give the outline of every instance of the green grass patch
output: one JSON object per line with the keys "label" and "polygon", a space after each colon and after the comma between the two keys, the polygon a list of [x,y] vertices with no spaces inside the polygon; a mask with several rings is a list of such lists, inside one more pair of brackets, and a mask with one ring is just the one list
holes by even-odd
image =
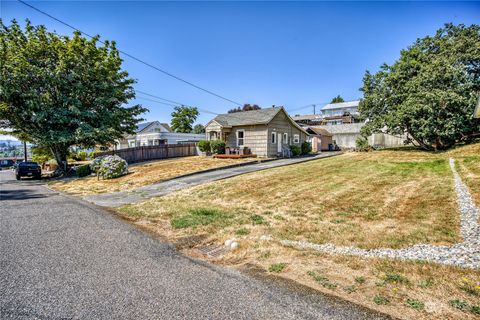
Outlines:
{"label": "green grass patch", "polygon": [[450,306],[456,309],[462,310],[462,311],[467,309],[468,307],[468,303],[466,301],[457,299],[453,299],[455,300],[450,300],[449,303]]}
{"label": "green grass patch", "polygon": [[205,208],[197,208],[193,209],[189,209],[187,214],[172,218],[171,223],[172,227],[179,229],[208,225],[214,223],[221,223],[224,225],[228,225],[228,221],[230,220],[230,216],[223,213],[217,209]]}
{"label": "green grass patch", "polygon": [[250,230],[249,230],[245,228],[241,228],[237,230],[236,229],[235,234],[240,236],[242,235],[246,235],[250,234]]}
{"label": "green grass patch", "polygon": [[288,263],[276,263],[271,265],[270,265],[268,269],[269,272],[279,273],[283,271],[286,268],[287,264]]}
{"label": "green grass patch", "polygon": [[318,283],[322,286],[329,289],[335,289],[337,286],[337,284],[330,282],[330,280],[328,278],[318,274],[312,271],[307,272],[307,274],[311,277]]}
{"label": "green grass patch", "polygon": [[418,300],[414,299],[407,299],[406,303],[405,304],[411,308],[417,310],[423,310],[424,308],[424,303]]}
{"label": "green grass patch", "polygon": [[373,300],[375,304],[380,305],[387,305],[391,302],[390,301],[387,297],[380,295],[376,294]]}

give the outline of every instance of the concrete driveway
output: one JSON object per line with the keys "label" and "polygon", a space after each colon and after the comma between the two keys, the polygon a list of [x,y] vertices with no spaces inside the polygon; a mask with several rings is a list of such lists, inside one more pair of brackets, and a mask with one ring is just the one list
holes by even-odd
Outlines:
{"label": "concrete driveway", "polygon": [[267,281],[236,270],[214,266],[188,258],[177,252],[171,245],[153,238],[96,206],[53,192],[36,181],[15,181],[12,172],[0,171],[0,319],[384,319],[380,315],[363,308],[307,290],[300,290],[281,281]]}

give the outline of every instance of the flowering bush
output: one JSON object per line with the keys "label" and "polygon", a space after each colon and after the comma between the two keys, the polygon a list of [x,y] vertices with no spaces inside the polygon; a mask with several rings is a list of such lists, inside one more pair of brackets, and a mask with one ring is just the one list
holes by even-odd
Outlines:
{"label": "flowering bush", "polygon": [[102,161],[104,160],[105,156],[95,158],[90,164],[90,167],[91,171],[97,173],[101,166]]}
{"label": "flowering bush", "polygon": [[100,163],[100,167],[97,173],[105,179],[110,179],[119,177],[128,174],[128,165],[126,161],[118,156],[115,155],[111,156],[106,156]]}

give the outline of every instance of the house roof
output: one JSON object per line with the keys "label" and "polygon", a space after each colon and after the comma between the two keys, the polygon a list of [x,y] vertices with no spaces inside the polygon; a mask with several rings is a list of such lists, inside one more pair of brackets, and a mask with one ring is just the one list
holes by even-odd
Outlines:
{"label": "house roof", "polygon": [[168,132],[172,132],[173,131],[168,123],[159,123],[166,129],[167,129]]}
{"label": "house roof", "polygon": [[294,116],[291,118],[295,121],[310,120],[321,120],[322,118],[322,116],[317,114],[313,114],[309,115],[302,115]]}
{"label": "house roof", "polygon": [[332,136],[332,134],[327,130],[323,128],[315,127],[308,127],[307,131],[311,131],[315,134],[325,136]]}
{"label": "house roof", "polygon": [[358,107],[360,101],[358,100],[354,100],[356,101],[352,101],[337,103],[331,103],[324,106],[321,110],[330,110],[346,108],[353,107]]}
{"label": "house roof", "polygon": [[149,126],[155,122],[156,121],[151,121],[153,122],[149,122],[139,123],[137,126],[137,130],[136,128],[135,132],[138,133],[142,131]]}
{"label": "house roof", "polygon": [[268,124],[281,110],[285,113],[292,124],[304,132],[308,134],[307,132],[294,121],[292,119],[284,109],[283,107],[274,107],[270,108],[267,108],[255,110],[238,112],[233,113],[221,114],[217,116],[210,121],[215,121],[223,127],[228,127],[249,125],[264,124]]}

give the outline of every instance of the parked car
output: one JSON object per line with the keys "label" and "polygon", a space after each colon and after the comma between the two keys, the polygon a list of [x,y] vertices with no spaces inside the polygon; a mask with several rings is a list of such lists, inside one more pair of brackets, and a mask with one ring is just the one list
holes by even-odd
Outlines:
{"label": "parked car", "polygon": [[24,162],[19,162],[15,168],[15,171],[16,179],[19,180],[23,177],[33,177],[37,179],[41,179],[41,167],[38,163],[30,161],[22,161]]}
{"label": "parked car", "polygon": [[1,160],[0,161],[0,170],[2,169],[9,168],[13,167],[15,163],[13,160],[9,159],[3,159]]}

